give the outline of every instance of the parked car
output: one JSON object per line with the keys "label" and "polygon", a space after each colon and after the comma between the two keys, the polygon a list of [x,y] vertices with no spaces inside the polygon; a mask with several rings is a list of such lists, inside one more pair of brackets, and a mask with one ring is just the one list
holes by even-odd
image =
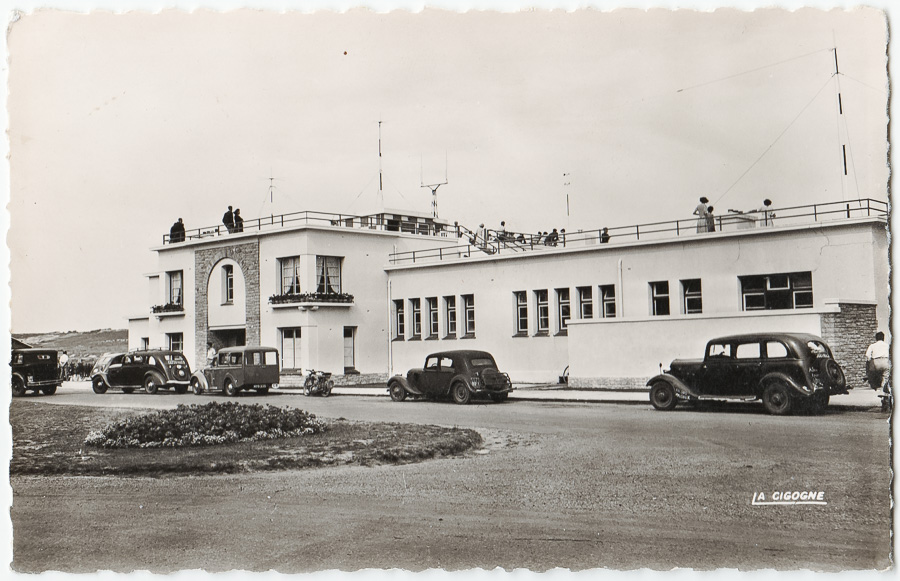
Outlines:
{"label": "parked car", "polygon": [[186,394],[190,381],[191,371],[188,363],[182,352],[158,350],[144,350],[125,353],[109,353],[102,355],[95,364],[90,373],[93,391],[101,395],[111,388],[121,389],[125,393],[133,393],[135,389],[142,388],[149,394],[155,394],[159,388],[173,388],[177,394]]}
{"label": "parked car", "polygon": [[53,395],[62,383],[58,359],[58,351],[50,349],[27,348],[29,349],[13,349],[11,355],[11,390],[13,396],[22,396],[29,390],[42,392],[46,395]]}
{"label": "parked car", "polygon": [[388,390],[393,401],[402,401],[409,395],[433,399],[437,399],[451,397],[457,404],[466,404],[474,397],[487,395],[496,402],[504,401],[513,389],[509,376],[498,371],[498,366],[490,353],[482,351],[461,350],[435,353],[427,356],[423,368],[410,369],[406,376],[394,376],[388,382]]}
{"label": "parked car", "polygon": [[193,392],[198,395],[208,391],[220,390],[228,396],[236,396],[239,391],[253,389],[260,393],[267,393],[270,388],[277,387],[280,380],[278,352],[274,347],[238,347],[224,348],[218,352],[212,364],[194,373],[190,381]]}
{"label": "parked car", "polygon": [[831,395],[847,393],[846,379],[830,348],[821,338],[814,335],[789,333],[758,333],[723,337],[708,341],[704,358],[696,360],[674,360],[667,371],[648,381],[651,405],[660,410],[671,410],[680,402],[695,402],[706,399],[762,400],[766,410],[773,414],[784,415],[803,406],[816,412],[827,406]]}

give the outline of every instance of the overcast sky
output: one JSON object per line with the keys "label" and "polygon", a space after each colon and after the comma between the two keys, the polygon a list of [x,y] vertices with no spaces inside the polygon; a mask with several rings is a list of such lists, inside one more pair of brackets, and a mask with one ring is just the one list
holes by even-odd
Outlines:
{"label": "overcast sky", "polygon": [[[13,333],[127,327],[127,317],[147,313],[146,273],[156,270],[155,246],[179,216],[189,228],[216,225],[228,204],[241,208],[244,218],[306,209],[349,213],[370,213],[378,206],[378,120],[381,126],[386,206],[430,211],[430,193],[420,182],[450,181],[438,190],[440,216],[475,228],[481,221],[492,227],[504,219],[513,230],[588,229],[690,217],[699,196],[706,195],[718,210],[756,208],[766,196],[779,207],[862,198],[887,199],[887,22],[880,9],[808,10],[706,11],[640,10],[458,14],[431,10],[419,14],[231,12],[88,14],[46,10],[23,15],[9,30],[10,254]],[[841,143],[849,145],[850,176],[842,178]],[[268,206],[269,177],[275,177],[274,209]],[[834,76],[836,45],[842,75]],[[837,91],[841,92],[844,116],[838,116]]]}

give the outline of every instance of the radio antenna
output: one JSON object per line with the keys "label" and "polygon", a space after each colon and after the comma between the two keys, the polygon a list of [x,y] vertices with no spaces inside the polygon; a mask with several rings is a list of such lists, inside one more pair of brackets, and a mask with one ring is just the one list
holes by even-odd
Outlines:
{"label": "radio antenna", "polygon": [[430,189],[432,193],[432,209],[434,218],[438,218],[437,191],[440,186],[448,184],[447,173],[447,154],[445,151],[445,178],[444,182],[432,184],[424,184],[422,162],[420,157],[420,177],[421,187]]}

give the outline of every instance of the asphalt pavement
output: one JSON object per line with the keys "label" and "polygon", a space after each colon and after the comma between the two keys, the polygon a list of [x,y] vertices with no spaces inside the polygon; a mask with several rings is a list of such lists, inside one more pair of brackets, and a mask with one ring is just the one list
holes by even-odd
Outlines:
{"label": "asphalt pavement", "polygon": [[[585,389],[577,389],[555,384],[514,384],[514,390],[508,398],[517,400],[530,401],[565,402],[586,402],[628,404],[649,404],[649,391],[640,391]],[[868,388],[851,389],[849,393],[830,397],[830,406],[837,406],[862,411],[881,408],[881,401],[876,392]],[[332,393],[339,395],[380,396],[389,397],[386,386],[380,385],[369,385],[367,386],[335,386]],[[302,392],[302,388],[283,388],[278,390],[285,393]]]}

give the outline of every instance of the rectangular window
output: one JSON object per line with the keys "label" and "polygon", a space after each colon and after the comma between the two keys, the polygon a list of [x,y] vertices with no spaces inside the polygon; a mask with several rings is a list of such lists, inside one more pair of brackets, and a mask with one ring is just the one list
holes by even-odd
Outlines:
{"label": "rectangular window", "polygon": [[681,281],[683,296],[683,304],[682,306],[684,314],[693,314],[702,313],[702,304],[701,279],[688,279]]}
{"label": "rectangular window", "polygon": [[557,305],[557,309],[558,333],[566,333],[568,320],[571,318],[570,295],[570,290],[567,288],[563,288],[559,289],[556,289]]}
{"label": "rectangular window", "polygon": [[283,328],[281,331],[282,345],[281,352],[282,368],[287,369],[298,369],[302,368],[301,359],[301,328]]}
{"label": "rectangular window", "polygon": [[183,305],[183,271],[171,271],[166,273],[168,282],[167,293],[167,303],[177,305]]}
{"label": "rectangular window", "polygon": [[426,299],[428,311],[428,336],[431,338],[437,338],[439,334],[439,328],[438,305],[437,297],[430,297]]}
{"label": "rectangular window", "polygon": [[167,346],[168,350],[175,351],[183,351],[184,344],[183,339],[183,333],[166,333],[167,341]]}
{"label": "rectangular window", "polygon": [[578,287],[577,289],[579,297],[579,311],[581,319],[591,319],[593,316],[592,287]]}
{"label": "rectangular window", "polygon": [[299,256],[279,258],[281,284],[279,289],[281,294],[298,294],[301,292],[300,287],[300,260]]}
{"label": "rectangular window", "polygon": [[420,338],[422,334],[422,328],[421,305],[420,299],[416,298],[409,300],[410,304],[412,316],[412,334],[411,338]]}
{"label": "rectangular window", "polygon": [[813,293],[811,272],[797,272],[776,274],[743,276],[739,277],[742,297],[742,310],[775,310],[805,308],[813,308]]}
{"label": "rectangular window", "polygon": [[222,267],[223,277],[223,304],[232,304],[234,299],[234,269],[233,265],[225,265]]}
{"label": "rectangular window", "polygon": [[527,293],[524,291],[517,291],[513,293],[514,295],[515,307],[516,311],[515,320],[515,331],[516,335],[527,335],[528,331],[528,316]]}
{"label": "rectangular window", "polygon": [[341,294],[341,257],[323,256],[316,256],[316,267],[317,293],[332,294]]}
{"label": "rectangular window", "polygon": [[548,291],[545,289],[534,291],[536,305],[537,307],[536,334],[547,334],[549,331],[549,312]]}
{"label": "rectangular window", "polygon": [[652,315],[657,316],[665,316],[670,314],[669,297],[669,286],[668,281],[649,282],[651,293],[651,297]]}
{"label": "rectangular window", "polygon": [[616,318],[616,304],[615,285],[602,285],[599,287],[602,304],[602,318]]}
{"label": "rectangular window", "polygon": [[404,302],[401,298],[400,300],[394,300],[394,338],[400,340],[405,339],[405,325]]}
{"label": "rectangular window", "polygon": [[465,336],[474,336],[475,332],[475,312],[474,295],[469,294],[467,295],[462,295],[462,300],[464,309],[465,323]]}
{"label": "rectangular window", "polygon": [[446,337],[455,337],[457,333],[456,304],[456,296],[446,296],[444,297],[446,321]]}

